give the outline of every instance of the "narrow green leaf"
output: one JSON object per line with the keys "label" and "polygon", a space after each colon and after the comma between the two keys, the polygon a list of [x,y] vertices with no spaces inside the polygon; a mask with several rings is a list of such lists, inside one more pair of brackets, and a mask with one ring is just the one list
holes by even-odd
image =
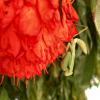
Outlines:
{"label": "narrow green leaf", "polygon": [[8,96],[8,93],[7,93],[6,89],[3,88],[0,93],[0,100],[10,100]]}

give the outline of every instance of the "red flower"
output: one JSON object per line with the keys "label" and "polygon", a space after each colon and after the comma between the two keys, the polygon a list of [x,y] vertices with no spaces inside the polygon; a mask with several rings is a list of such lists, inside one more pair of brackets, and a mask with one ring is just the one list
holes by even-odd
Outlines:
{"label": "red flower", "polygon": [[0,0],[0,74],[2,75],[6,75],[10,77],[25,78],[29,79],[30,78],[36,75],[41,75],[42,71],[42,70],[46,70],[46,66],[50,63],[52,63],[59,55],[63,53],[65,48],[64,46],[64,42],[69,42],[77,32],[76,28],[75,23],[78,19],[78,17],[74,9],[71,4],[70,0],[62,0],[62,5],[60,8],[59,1],[60,0]]}

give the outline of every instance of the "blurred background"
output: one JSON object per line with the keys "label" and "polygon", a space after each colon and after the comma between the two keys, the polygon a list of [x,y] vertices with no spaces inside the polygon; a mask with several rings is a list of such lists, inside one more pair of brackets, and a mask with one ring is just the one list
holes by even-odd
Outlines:
{"label": "blurred background", "polygon": [[[85,42],[87,46],[89,53],[86,55],[83,54],[82,51],[79,46],[76,46],[76,54],[75,59],[74,70],[73,75],[69,76],[65,76],[62,70],[61,65],[61,59],[59,56],[57,59],[53,64],[48,65],[48,74],[43,72],[43,76],[39,77],[37,77],[34,79],[30,79],[28,82],[27,89],[25,82],[22,80],[20,81],[18,86],[14,86],[11,79],[7,77],[5,77],[5,79],[3,83],[0,87],[0,100],[100,100],[100,54],[100,0],[75,0],[75,1],[73,4],[73,5],[77,12],[79,16],[79,21],[77,25],[78,31],[82,33],[78,35],[74,38],[79,38]],[[86,27],[88,28],[84,31],[81,31]]]}

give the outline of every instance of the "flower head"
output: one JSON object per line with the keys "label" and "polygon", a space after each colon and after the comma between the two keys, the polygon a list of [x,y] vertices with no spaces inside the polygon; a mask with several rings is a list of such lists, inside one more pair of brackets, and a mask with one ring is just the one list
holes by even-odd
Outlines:
{"label": "flower head", "polygon": [[59,0],[0,0],[0,74],[2,75],[6,75],[10,77],[25,78],[29,79],[30,78],[36,75],[40,75],[42,74],[42,70],[46,70],[46,66],[50,63],[52,63],[59,55],[63,53],[65,49],[64,42],[69,42],[77,32],[77,30],[75,24],[78,20],[78,17],[70,1],[71,0],[62,0],[61,5],[60,7]]}

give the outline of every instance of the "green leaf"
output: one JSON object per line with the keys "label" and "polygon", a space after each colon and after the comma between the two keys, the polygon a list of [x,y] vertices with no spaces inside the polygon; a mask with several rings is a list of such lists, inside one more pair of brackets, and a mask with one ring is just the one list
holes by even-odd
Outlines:
{"label": "green leaf", "polygon": [[96,8],[96,12],[94,13],[96,13],[95,18],[96,27],[100,37],[100,0],[98,0]]}
{"label": "green leaf", "polygon": [[4,88],[3,87],[0,91],[0,100],[10,100],[6,89]]}

